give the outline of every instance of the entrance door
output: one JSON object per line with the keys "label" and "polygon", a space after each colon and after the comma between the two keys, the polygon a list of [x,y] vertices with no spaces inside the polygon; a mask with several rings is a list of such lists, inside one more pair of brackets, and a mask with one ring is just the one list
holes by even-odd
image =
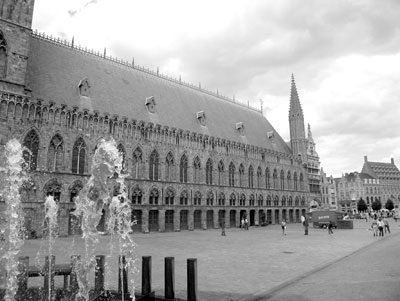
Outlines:
{"label": "entrance door", "polygon": [[272,223],[272,210],[267,210],[267,215],[266,220],[267,218],[267,223]]}
{"label": "entrance door", "polygon": [[283,209],[282,212],[282,220],[286,220],[287,222],[287,213],[286,209]]}
{"label": "entrance door", "polygon": [[296,218],[296,222],[300,222],[300,213],[299,209],[296,209],[295,212]]}
{"label": "entrance door", "polygon": [[166,210],[165,215],[165,231],[174,231],[174,210]]}
{"label": "entrance door", "polygon": [[292,223],[294,222],[293,210],[291,208],[289,211],[289,222]]}
{"label": "entrance door", "polygon": [[250,226],[254,226],[255,224],[255,210],[250,210]]}
{"label": "entrance door", "polygon": [[188,210],[181,210],[180,213],[180,230],[188,230]]}
{"label": "entrance door", "polygon": [[259,225],[265,224],[266,218],[266,216],[264,210],[259,210]]}
{"label": "entrance door", "polygon": [[201,221],[202,215],[202,211],[200,210],[195,210],[194,213],[194,229],[202,229]]}
{"label": "entrance door", "polygon": [[279,216],[279,209],[276,209],[275,212],[275,224],[279,224],[280,223]]}
{"label": "entrance door", "polygon": [[135,232],[142,232],[142,211],[140,210],[132,210],[132,216],[131,214],[132,224],[132,231]]}
{"label": "entrance door", "polygon": [[207,213],[207,229],[213,229],[214,227],[214,212],[212,210],[208,210]]}
{"label": "entrance door", "polygon": [[230,226],[231,228],[236,227],[236,210],[231,210],[230,213]]}
{"label": "entrance door", "polygon": [[150,210],[149,213],[149,231],[152,232],[157,232],[159,231],[159,227],[158,210]]}

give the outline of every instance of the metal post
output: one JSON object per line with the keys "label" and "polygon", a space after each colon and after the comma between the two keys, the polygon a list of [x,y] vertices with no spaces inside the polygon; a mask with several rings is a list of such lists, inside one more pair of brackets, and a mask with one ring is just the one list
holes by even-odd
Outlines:
{"label": "metal post", "polygon": [[118,279],[118,292],[123,294],[127,294],[128,292],[128,283],[126,265],[126,261],[125,256],[121,255],[120,257],[119,255],[119,260]]}
{"label": "metal post", "polygon": [[103,291],[104,289],[104,278],[105,260],[105,256],[103,255],[97,255],[96,258],[95,280],[95,286],[94,290],[97,292]]}
{"label": "metal post", "polygon": [[174,269],[175,271],[174,257],[165,257],[165,276],[164,274],[165,280],[165,299],[175,299],[174,286],[175,288],[175,276]]}
{"label": "metal post", "polygon": [[193,258],[189,258],[188,260],[187,258],[187,300],[190,301],[196,301],[197,299],[197,259]]}
{"label": "metal post", "polygon": [[44,300],[54,300],[54,273],[55,257],[56,256],[52,255],[50,257],[48,256],[45,257],[44,274]]}
{"label": "metal post", "polygon": [[151,293],[151,256],[143,256],[142,259],[142,295],[145,296]]}

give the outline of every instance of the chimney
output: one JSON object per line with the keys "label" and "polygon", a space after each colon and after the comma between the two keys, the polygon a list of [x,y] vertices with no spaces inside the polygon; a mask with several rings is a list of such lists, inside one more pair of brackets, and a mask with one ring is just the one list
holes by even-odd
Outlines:
{"label": "chimney", "polygon": [[394,165],[394,158],[391,158],[391,164]]}
{"label": "chimney", "polygon": [[368,162],[367,156],[364,156],[364,161],[367,162]]}

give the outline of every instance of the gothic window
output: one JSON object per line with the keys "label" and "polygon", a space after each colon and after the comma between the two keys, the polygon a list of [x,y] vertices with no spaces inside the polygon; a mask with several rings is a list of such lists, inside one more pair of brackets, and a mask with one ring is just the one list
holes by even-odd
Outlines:
{"label": "gothic window", "polygon": [[225,194],[222,192],[221,191],[218,195],[218,205],[221,206],[225,206]]}
{"label": "gothic window", "polygon": [[255,204],[255,198],[253,194],[251,194],[249,200],[249,204],[250,206],[254,206]]}
{"label": "gothic window", "polygon": [[7,43],[3,34],[1,30],[0,32],[0,78],[2,78],[6,77],[7,61]]}
{"label": "gothic window", "polygon": [[75,202],[76,197],[78,197],[81,190],[82,190],[83,186],[82,182],[80,181],[76,181],[72,186],[70,189],[70,202]]}
{"label": "gothic window", "polygon": [[200,183],[200,170],[201,164],[200,166],[200,161],[199,157],[196,157],[193,164],[194,168],[194,172],[193,177],[194,183]]}
{"label": "gothic window", "polygon": [[39,145],[39,137],[36,131],[35,130],[31,130],[25,137],[23,145],[27,150],[23,150],[23,155],[24,159],[30,170],[36,170],[37,166],[38,155]]}
{"label": "gothic window", "polygon": [[79,93],[82,96],[89,97],[90,95],[90,86],[89,82],[87,78],[81,80],[78,85]]}
{"label": "gothic window", "polygon": [[250,165],[248,172],[248,186],[251,188],[255,187],[254,186],[254,174],[253,167]]}
{"label": "gothic window", "polygon": [[57,202],[61,201],[60,200],[62,188],[62,185],[55,179],[51,179],[44,187],[44,189],[43,189],[47,197],[48,196],[53,196],[54,200]]}
{"label": "gothic window", "polygon": [[159,156],[157,151],[155,149],[151,154],[149,160],[149,179],[152,180],[156,180],[156,182],[159,178],[159,171],[158,173],[159,165]]}
{"label": "gothic window", "polygon": [[72,173],[79,174],[84,174],[85,169],[86,149],[86,145],[82,137],[80,137],[75,143],[73,148],[72,157]]}
{"label": "gothic window", "polygon": [[201,205],[201,195],[200,191],[196,191],[194,195],[194,205]]}
{"label": "gothic window", "polygon": [[261,188],[261,184],[262,172],[261,167],[258,167],[257,174],[257,188]]}
{"label": "gothic window", "polygon": [[284,190],[285,188],[285,175],[283,170],[281,170],[280,178],[281,190]]}
{"label": "gothic window", "polygon": [[263,206],[263,197],[264,196],[260,195],[258,197],[258,206]]}
{"label": "gothic window", "polygon": [[235,206],[236,204],[236,196],[233,192],[230,196],[230,201],[229,199],[230,206]]}
{"label": "gothic window", "polygon": [[304,184],[303,175],[304,174],[300,173],[300,190],[303,191],[304,189]]}
{"label": "gothic window", "polygon": [[64,152],[64,147],[63,140],[61,136],[57,134],[53,137],[51,141],[48,149],[47,164],[47,169],[50,171],[62,171]]}
{"label": "gothic window", "polygon": [[306,198],[302,197],[301,202],[300,206],[301,204],[301,206],[305,206],[305,199]]}
{"label": "gothic window", "polygon": [[271,207],[272,203],[270,194],[269,196],[268,194],[266,201],[266,205],[267,207]]}
{"label": "gothic window", "polygon": [[188,193],[186,190],[182,192],[180,196],[180,205],[188,205]]}
{"label": "gothic window", "polygon": [[291,196],[290,195],[288,202],[288,206],[292,207],[293,205],[293,200]]}
{"label": "gothic window", "polygon": [[212,185],[212,171],[213,167],[211,159],[208,159],[207,163],[206,164],[206,184],[211,185]]}
{"label": "gothic window", "polygon": [[265,171],[265,183],[266,189],[270,189],[271,188],[270,181],[270,172],[268,166]]}
{"label": "gothic window", "polygon": [[188,161],[186,155],[184,155],[181,157],[180,164],[180,182],[183,183],[187,183],[187,182],[188,176],[187,178],[188,170]]}
{"label": "gothic window", "polygon": [[240,206],[245,206],[246,202],[246,198],[244,194],[242,194],[241,193],[239,202]]}
{"label": "gothic window", "polygon": [[143,155],[142,151],[138,146],[133,153],[132,166],[132,177],[137,179],[142,177]]}
{"label": "gothic window", "polygon": [[126,153],[124,148],[122,144],[119,144],[117,148],[119,153],[122,157],[122,167],[121,171],[124,172],[126,169]]}
{"label": "gothic window", "polygon": [[274,205],[275,207],[279,206],[279,200],[278,196],[275,196],[274,201]]}
{"label": "gothic window", "polygon": [[172,181],[173,177],[173,166],[174,162],[173,155],[170,153],[168,153],[166,157],[165,164],[165,177],[166,181]]}
{"label": "gothic window", "polygon": [[290,171],[288,171],[287,176],[287,189],[291,190],[290,189],[292,188],[291,185],[292,187],[291,183],[292,185],[291,179],[291,175]]}
{"label": "gothic window", "polygon": [[294,186],[294,190],[297,191],[298,189],[297,174],[298,173],[294,172],[293,181]]}
{"label": "gothic window", "polygon": [[224,183],[223,178],[224,180],[224,165],[222,161],[223,160],[221,160],[218,165],[218,185],[223,185]]}
{"label": "gothic window", "polygon": [[243,187],[244,185],[244,168],[242,164],[239,167],[239,187]]}
{"label": "gothic window", "polygon": [[286,205],[286,199],[284,195],[282,198],[282,204],[281,205],[285,207]]}
{"label": "gothic window", "polygon": [[137,187],[133,190],[131,198],[132,202],[132,204],[136,205],[137,204],[142,204],[142,198],[143,194],[140,188]]}
{"label": "gothic window", "polygon": [[278,178],[277,171],[278,170],[274,169],[273,174],[273,188],[277,189],[278,187]]}
{"label": "gothic window", "polygon": [[156,104],[154,95],[146,98],[145,103],[147,110],[151,113],[155,113],[155,108]]}
{"label": "gothic window", "polygon": [[209,191],[207,194],[206,201],[207,206],[212,206],[213,204],[213,196],[214,196],[212,192],[213,191]]}
{"label": "gothic window", "polygon": [[229,185],[230,187],[234,187],[235,185],[235,176],[234,178],[235,172],[235,166],[232,161],[229,166]]}
{"label": "gothic window", "polygon": [[173,205],[174,203],[175,193],[173,189],[172,188],[168,188],[166,191],[165,196],[165,204],[168,205]]}
{"label": "gothic window", "polygon": [[149,204],[152,205],[158,205],[159,191],[155,188],[154,188],[150,191],[149,198]]}
{"label": "gothic window", "polygon": [[36,193],[37,189],[35,183],[30,179],[26,181],[24,181],[19,190],[20,195],[21,197],[21,201],[24,202],[32,202],[36,201]]}

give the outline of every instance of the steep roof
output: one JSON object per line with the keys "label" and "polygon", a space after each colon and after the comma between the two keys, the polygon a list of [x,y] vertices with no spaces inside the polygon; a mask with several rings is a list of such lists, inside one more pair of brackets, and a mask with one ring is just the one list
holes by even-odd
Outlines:
{"label": "steep roof", "polygon": [[365,161],[362,170],[363,173],[367,173],[376,178],[382,179],[399,180],[400,180],[400,172],[396,165],[392,163],[373,162],[369,161]]}
{"label": "steep roof", "polygon": [[[290,154],[293,153],[266,118],[261,113],[238,104],[209,94],[197,89],[191,88],[155,75],[68,47],[41,39],[33,35],[30,42],[30,52],[28,64],[28,86],[32,91],[32,97],[61,104],[65,104],[69,107],[76,106],[80,109],[87,109],[92,112],[96,110],[102,113],[108,112],[111,116],[115,114],[121,117],[125,116],[129,119],[133,119],[195,132]],[[90,87],[90,97],[82,97],[79,93],[78,85],[83,79],[87,79]],[[156,106],[155,113],[149,113],[145,105],[145,99],[154,96]],[[200,111],[204,111],[206,118],[205,127],[199,124],[196,113]],[[244,135],[240,134],[236,127],[238,122],[244,122]]]}

